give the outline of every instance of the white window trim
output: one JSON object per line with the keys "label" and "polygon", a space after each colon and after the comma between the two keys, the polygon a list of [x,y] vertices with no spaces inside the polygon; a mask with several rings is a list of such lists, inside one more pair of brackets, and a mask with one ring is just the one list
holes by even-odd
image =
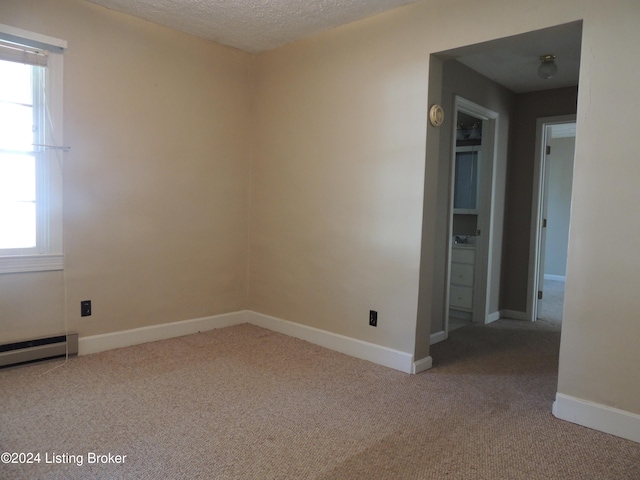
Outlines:
{"label": "white window trim", "polygon": [[64,262],[64,254],[37,254],[35,255],[22,255],[6,256],[0,257],[0,274],[13,273],[33,272],[54,271],[63,270]]}
{"label": "white window trim", "polygon": [[0,24],[0,32],[3,38],[7,40],[29,45],[30,46],[43,48],[55,53],[62,53],[67,47],[67,41],[29,31],[3,24]]}
{"label": "white window trim", "polygon": [[[8,273],[35,272],[63,270],[64,266],[62,219],[62,155],[63,149],[48,149],[46,153],[47,163],[51,165],[59,165],[59,168],[49,168],[48,198],[44,199],[45,208],[50,212],[46,227],[48,231],[40,253],[20,255],[0,255],[0,274]],[[51,135],[47,135],[46,144],[63,146],[63,53],[67,46],[67,41],[6,25],[0,23],[0,38],[31,46],[45,49],[49,51],[47,70],[46,95],[47,99],[48,116],[54,131]]]}

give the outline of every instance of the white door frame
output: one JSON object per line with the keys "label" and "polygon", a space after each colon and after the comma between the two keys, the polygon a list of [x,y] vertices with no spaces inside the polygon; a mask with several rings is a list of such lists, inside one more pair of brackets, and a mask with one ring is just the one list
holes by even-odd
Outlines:
{"label": "white door frame", "polygon": [[546,157],[547,133],[547,127],[555,124],[576,123],[576,114],[550,117],[541,117],[537,119],[535,151],[534,172],[531,223],[531,228],[529,260],[529,270],[526,311],[525,315],[528,320],[533,321],[537,320],[538,302],[538,293],[542,268],[541,263],[541,254],[543,250],[543,237],[544,233],[542,228],[545,185]]}
{"label": "white door frame", "polygon": [[448,218],[448,237],[445,295],[444,323],[445,339],[448,335],[449,329],[449,321],[452,244],[453,228],[453,204],[455,179],[456,127],[458,120],[458,110],[483,120],[481,148],[481,175],[480,188],[478,193],[479,203],[478,228],[481,232],[476,247],[476,254],[473,307],[473,321],[484,324],[489,323],[489,285],[491,285],[491,270],[489,266],[492,259],[492,243],[494,223],[493,215],[495,200],[495,167],[497,156],[497,139],[499,114],[487,108],[456,95],[454,99],[454,113],[452,139],[452,159],[450,163],[450,188]]}

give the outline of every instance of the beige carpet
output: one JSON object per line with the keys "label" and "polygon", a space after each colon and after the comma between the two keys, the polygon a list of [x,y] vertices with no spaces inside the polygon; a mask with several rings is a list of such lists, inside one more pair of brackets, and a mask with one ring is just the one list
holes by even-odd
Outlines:
{"label": "beige carpet", "polygon": [[[340,354],[271,331],[244,325],[72,359],[63,367],[41,376],[56,363],[40,364],[0,371],[0,451],[41,453],[41,464],[0,464],[0,479],[541,479],[640,479],[640,444],[555,419],[550,412],[556,389],[559,325],[548,322],[499,321],[485,327],[469,326],[452,333],[450,339],[431,348],[436,366],[428,372],[412,376]],[[124,463],[87,464],[90,453],[127,455]],[[51,459],[81,459],[83,463],[45,464],[45,454]]]}
{"label": "beige carpet", "polygon": [[563,308],[564,300],[565,282],[563,281],[545,279],[543,286],[543,299],[541,300],[538,312],[538,318],[546,320],[550,322],[562,322]]}

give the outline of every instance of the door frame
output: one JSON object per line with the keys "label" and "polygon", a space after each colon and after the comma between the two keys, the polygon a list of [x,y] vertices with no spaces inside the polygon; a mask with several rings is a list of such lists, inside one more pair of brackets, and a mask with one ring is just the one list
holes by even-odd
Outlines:
{"label": "door frame", "polygon": [[544,242],[545,232],[542,226],[544,215],[544,207],[546,200],[546,148],[548,142],[547,127],[558,124],[576,123],[576,114],[537,118],[536,135],[534,170],[530,241],[528,286],[527,293],[527,302],[525,316],[530,321],[536,321],[539,303],[538,298],[538,293],[544,269],[542,264],[544,253]]}
{"label": "door frame", "polygon": [[493,258],[492,245],[494,224],[495,186],[495,167],[497,160],[498,128],[499,114],[496,112],[458,95],[454,95],[454,114],[451,140],[452,154],[450,165],[450,171],[447,237],[447,255],[445,293],[444,323],[445,339],[448,337],[449,329],[450,289],[453,227],[453,213],[455,180],[456,132],[459,111],[473,116],[483,121],[481,148],[481,178],[478,195],[479,201],[478,219],[479,239],[476,244],[476,254],[472,321],[476,323],[485,324],[490,322],[489,313],[489,287],[491,283],[491,270],[489,266]]}

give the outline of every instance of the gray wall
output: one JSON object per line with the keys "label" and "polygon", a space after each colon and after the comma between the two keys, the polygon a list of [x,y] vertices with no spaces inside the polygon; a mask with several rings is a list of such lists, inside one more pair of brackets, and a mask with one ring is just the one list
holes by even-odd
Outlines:
{"label": "gray wall", "polygon": [[535,92],[515,96],[515,105],[510,134],[506,202],[501,299],[502,309],[524,312],[526,308],[531,226],[531,207],[533,191],[533,178],[535,155],[536,123],[537,118],[572,114],[576,114],[576,101],[577,91],[575,87]]}
{"label": "gray wall", "polygon": [[[447,113],[439,133],[438,168],[433,172],[437,174],[437,207],[435,211],[435,243],[433,269],[433,296],[430,303],[432,323],[430,333],[435,333],[443,330],[446,280],[446,255],[448,243],[447,228],[450,180],[451,143],[453,128],[454,95],[459,95],[499,113],[499,137],[494,220],[495,225],[489,311],[494,312],[504,309],[524,312],[526,308],[531,217],[531,206],[533,190],[533,169],[535,158],[536,120],[540,117],[575,114],[577,91],[575,87],[520,94],[515,94],[454,60],[442,62],[442,90],[438,99]],[[421,285],[421,297],[425,294]]]}
{"label": "gray wall", "polygon": [[494,217],[495,229],[493,239],[493,261],[490,267],[492,273],[491,277],[489,311],[493,312],[499,310],[501,257],[503,233],[505,189],[510,118],[513,110],[515,94],[503,87],[454,60],[450,60],[443,63],[441,103],[446,113],[444,122],[440,129],[437,176],[437,201],[434,260],[434,294],[431,309],[432,320],[431,334],[444,330],[447,246],[449,242],[447,224],[451,177],[452,142],[453,134],[454,97],[458,95],[489,109],[499,113],[498,130],[497,158],[495,176],[495,200]]}

